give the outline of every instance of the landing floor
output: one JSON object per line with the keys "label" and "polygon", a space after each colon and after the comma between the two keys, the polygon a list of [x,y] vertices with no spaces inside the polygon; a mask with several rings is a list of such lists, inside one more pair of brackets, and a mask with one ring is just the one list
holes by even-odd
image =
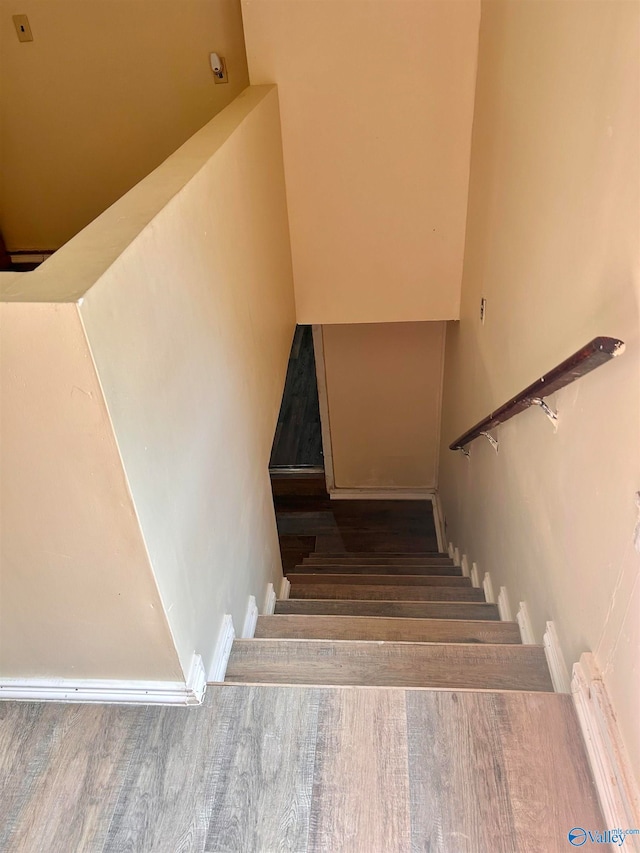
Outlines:
{"label": "landing floor", "polygon": [[204,705],[196,708],[145,708],[0,702],[0,850],[15,853],[156,852],[291,853],[394,853],[401,851],[441,851],[445,853],[551,853],[568,849],[567,833],[573,826],[603,827],[569,696],[562,695],[362,688],[231,686],[209,687]]}

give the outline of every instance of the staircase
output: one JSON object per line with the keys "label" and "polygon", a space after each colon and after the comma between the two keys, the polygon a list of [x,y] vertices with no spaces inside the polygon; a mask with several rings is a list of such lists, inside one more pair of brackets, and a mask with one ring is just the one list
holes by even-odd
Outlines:
{"label": "staircase", "polygon": [[[285,568],[291,596],[277,602],[274,615],[259,615],[254,638],[234,640],[225,679],[226,689],[252,691],[241,698],[253,723],[245,725],[237,747],[238,756],[250,755],[261,802],[268,802],[273,828],[270,835],[259,825],[260,843],[243,841],[243,849],[349,853],[399,853],[422,850],[443,853],[548,853],[570,849],[568,835],[574,827],[601,828],[602,817],[570,695],[554,693],[543,647],[522,644],[517,623],[500,621],[497,609],[446,554],[423,551],[313,551]],[[327,518],[310,511],[305,516],[318,532],[317,543],[326,543]],[[301,837],[291,845],[282,835],[293,815]],[[344,538],[359,537],[362,526],[348,510],[353,529],[340,528]],[[230,822],[222,811],[219,822],[223,839]],[[299,531],[301,516],[283,522]],[[279,744],[276,761],[270,756],[274,744]]]}
{"label": "staircase", "polygon": [[277,601],[275,614],[259,617],[254,639],[234,641],[225,680],[237,683],[344,685],[481,690],[554,691],[542,646],[522,645],[517,623],[499,621],[496,604],[486,602],[483,590],[475,588],[447,555],[430,553],[371,554],[371,553],[313,553],[286,575],[291,584],[289,599]]}

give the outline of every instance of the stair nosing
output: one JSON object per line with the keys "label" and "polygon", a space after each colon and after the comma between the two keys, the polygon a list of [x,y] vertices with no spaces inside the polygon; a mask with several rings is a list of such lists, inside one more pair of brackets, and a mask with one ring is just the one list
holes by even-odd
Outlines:
{"label": "stair nosing", "polygon": [[[350,615],[344,614],[307,614],[306,618],[313,620],[326,618],[351,620],[358,619],[369,621],[378,619],[385,620],[393,619],[402,620],[411,620],[423,623],[436,622],[470,623],[484,626],[494,624],[518,626],[517,620],[495,620],[491,621],[474,619],[457,620],[427,617],[423,618],[412,617],[376,616],[363,616],[359,614]],[[294,615],[295,614],[274,614],[260,614],[258,618],[283,617]],[[463,602],[465,603],[480,604],[491,603],[489,602]],[[436,604],[443,603],[448,604],[449,602],[432,602]],[[302,599],[306,601],[313,601],[313,599]],[[328,599],[318,599],[325,602]],[[250,638],[237,638],[240,639],[252,639]],[[255,638],[258,639],[269,639],[267,638]]]}
{"label": "stair nosing", "polygon": [[467,648],[480,646],[484,649],[505,648],[533,649],[544,650],[544,644],[485,643],[479,644],[474,643],[439,641],[412,641],[357,639],[286,638],[276,637],[256,637],[252,638],[235,638],[233,643],[240,643],[244,644],[257,642],[262,643],[269,642],[273,643],[338,644],[348,644],[371,645],[421,646],[425,645],[446,647],[457,646]]}

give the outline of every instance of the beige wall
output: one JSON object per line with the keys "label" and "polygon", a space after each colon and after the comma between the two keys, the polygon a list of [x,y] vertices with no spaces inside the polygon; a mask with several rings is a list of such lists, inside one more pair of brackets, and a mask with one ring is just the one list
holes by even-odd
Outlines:
{"label": "beige wall", "polygon": [[242,5],[251,83],[275,82],[279,86],[298,322],[321,324],[451,319],[458,317],[463,251],[479,14],[479,0],[393,0],[328,2],[324,0],[244,0]]}
{"label": "beige wall", "polygon": [[[209,669],[223,614],[230,613],[240,632],[250,593],[262,603],[267,583],[281,579],[280,556],[267,468],[295,321],[277,94],[273,87],[250,88],[139,185],[33,273],[3,278],[5,309],[27,319],[11,329],[15,360],[2,364],[21,395],[10,413],[11,441],[3,444],[3,462],[11,473],[5,497],[9,511],[3,544],[14,557],[1,565],[22,603],[35,593],[41,606],[21,636],[26,608],[3,624],[9,638],[2,664],[8,674],[76,674],[79,660],[92,677],[152,677],[136,637],[152,635],[147,623],[163,625],[162,641],[170,647],[164,658],[160,640],[151,661],[164,660],[162,677],[170,678],[169,667],[187,670],[195,650]],[[110,515],[99,501],[103,481],[115,483]],[[37,402],[53,376],[56,396],[47,409]],[[90,348],[74,350],[74,335],[82,334],[78,314]],[[35,365],[26,385],[22,375],[22,362]],[[3,580],[2,606],[12,610]],[[63,328],[57,317],[74,315]],[[90,656],[97,644],[104,656]],[[50,303],[72,299],[77,305]]]}
{"label": "beige wall", "polygon": [[[513,603],[527,601],[539,642],[547,619],[555,621],[568,665],[592,649],[602,670],[634,768],[640,768],[640,633],[640,557],[633,536],[638,517],[635,494],[640,487],[640,303],[639,256],[640,212],[639,179],[640,31],[637,2],[517,3],[492,1],[483,3],[461,320],[448,328],[447,338],[440,484],[450,537],[483,571],[491,571],[495,588],[506,584]],[[557,434],[540,410],[530,410],[494,431],[501,443],[497,456],[484,439],[472,444],[470,461],[445,449],[457,435],[596,335],[620,336],[627,344],[626,353],[551,398],[561,414]],[[477,319],[481,295],[488,299],[485,326]]]}
{"label": "beige wall", "polygon": [[148,680],[178,680],[182,674],[144,544],[105,405],[75,305],[1,303],[2,328],[0,370],[2,443],[0,447],[0,676],[7,677],[129,678]]}
{"label": "beige wall", "polygon": [[424,323],[337,325],[323,326],[322,335],[335,488],[432,488],[436,485],[442,382],[444,323]]}
{"label": "beige wall", "polygon": [[[248,84],[239,0],[25,0],[19,4],[0,0],[0,229],[10,250],[57,248],[113,203],[227,104]],[[209,52],[216,51],[228,61],[229,85],[215,86],[209,63]],[[10,17],[15,13],[28,14],[34,37],[33,43],[19,43]]]}

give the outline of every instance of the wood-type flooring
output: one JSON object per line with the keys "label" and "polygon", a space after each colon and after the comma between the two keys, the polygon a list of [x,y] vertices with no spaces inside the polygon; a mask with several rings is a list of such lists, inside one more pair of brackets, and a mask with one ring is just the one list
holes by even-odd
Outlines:
{"label": "wood-type flooring", "polygon": [[0,850],[4,853],[321,853],[553,853],[568,850],[567,833],[575,825],[599,829],[603,824],[569,696],[548,693],[439,691],[392,688],[343,688],[244,686],[211,686],[201,707],[174,708],[16,703],[0,703]]}

